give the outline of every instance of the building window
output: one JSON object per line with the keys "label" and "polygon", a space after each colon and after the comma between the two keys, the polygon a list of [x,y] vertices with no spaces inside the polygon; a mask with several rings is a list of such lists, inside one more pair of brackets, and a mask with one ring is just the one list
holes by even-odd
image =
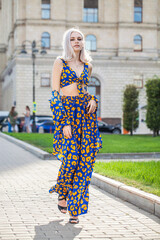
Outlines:
{"label": "building window", "polygon": [[134,85],[138,88],[140,89],[143,88],[143,75],[139,74],[141,75],[135,75],[134,78]]}
{"label": "building window", "polygon": [[142,51],[142,37],[140,35],[136,35],[135,37],[134,35],[134,51]]}
{"label": "building window", "polygon": [[96,37],[93,35],[87,35],[85,40],[86,48],[87,50],[92,51],[96,51],[97,47],[96,46]]}
{"label": "building window", "polygon": [[97,97],[98,101],[98,105],[97,116],[100,117],[100,82],[97,78],[93,77],[91,77],[90,80],[88,88],[88,92],[92,95],[95,95]]}
{"label": "building window", "polygon": [[41,76],[41,87],[50,87],[50,73],[42,73]]}
{"label": "building window", "polygon": [[50,0],[42,0],[41,8],[42,10],[42,19],[50,19]]}
{"label": "building window", "polygon": [[42,42],[42,47],[45,48],[50,48],[50,34],[46,32],[45,32],[43,33],[42,34],[41,40]]}
{"label": "building window", "polygon": [[142,21],[142,0],[134,0],[134,22],[141,23]]}
{"label": "building window", "polygon": [[83,16],[83,21],[86,22],[98,22],[98,0],[84,0]]}
{"label": "building window", "polygon": [[1,0],[0,1],[0,10],[2,8],[2,4]]}

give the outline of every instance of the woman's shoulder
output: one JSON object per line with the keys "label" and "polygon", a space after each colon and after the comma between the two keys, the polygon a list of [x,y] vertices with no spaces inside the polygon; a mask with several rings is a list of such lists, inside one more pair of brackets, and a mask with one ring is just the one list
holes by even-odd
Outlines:
{"label": "woman's shoulder", "polygon": [[89,62],[87,63],[89,71],[92,71],[92,64]]}
{"label": "woman's shoulder", "polygon": [[61,66],[63,66],[63,59],[62,58],[58,58],[54,61],[54,65]]}
{"label": "woman's shoulder", "polygon": [[53,71],[57,71],[58,69],[58,71],[62,71],[63,67],[63,62],[61,58],[57,58],[54,62],[53,67]]}

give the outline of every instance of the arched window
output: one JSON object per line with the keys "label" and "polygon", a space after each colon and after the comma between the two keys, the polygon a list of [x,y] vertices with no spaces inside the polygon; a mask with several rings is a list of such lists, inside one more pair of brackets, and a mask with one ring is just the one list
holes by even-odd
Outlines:
{"label": "arched window", "polygon": [[84,0],[83,16],[83,21],[86,22],[98,22],[98,0]]}
{"label": "arched window", "polygon": [[41,4],[41,8],[42,12],[41,11],[42,17],[42,19],[50,19],[50,0],[42,0]]}
{"label": "arched window", "polygon": [[100,82],[97,78],[93,77],[91,77],[89,82],[88,89],[88,90],[91,95],[95,95],[98,99],[98,107],[97,116],[100,117]]}
{"label": "arched window", "polygon": [[92,51],[96,51],[96,47],[97,49],[96,44],[96,37],[93,35],[87,35],[85,41],[86,45],[86,49]]}
{"label": "arched window", "polygon": [[50,48],[50,34],[48,32],[44,32],[43,34],[42,32],[42,38],[41,36],[42,43],[42,47],[45,48]]}
{"label": "arched window", "polygon": [[142,21],[142,3],[143,5],[142,0],[134,0],[134,22],[136,22],[141,23]]}
{"label": "arched window", "polygon": [[135,37],[134,35],[134,51],[142,51],[142,37],[140,35],[136,35]]}

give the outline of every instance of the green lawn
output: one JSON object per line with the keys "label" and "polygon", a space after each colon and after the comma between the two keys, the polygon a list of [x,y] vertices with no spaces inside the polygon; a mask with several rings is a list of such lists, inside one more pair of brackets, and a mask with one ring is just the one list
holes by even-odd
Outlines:
{"label": "green lawn", "polygon": [[[156,137],[140,135],[131,136],[127,135],[112,135],[102,134],[102,144],[103,148],[100,151],[100,153],[129,153],[150,152],[160,152],[160,137]],[[34,145],[50,153],[52,153],[52,146],[53,134],[45,134],[29,133],[31,134],[23,133],[7,133],[7,134]]]}
{"label": "green lawn", "polygon": [[94,169],[94,172],[98,173],[107,177],[117,180],[126,184],[140,189],[147,192],[160,196],[160,161],[137,162],[124,161],[117,161],[113,162],[96,162]]}
{"label": "green lawn", "polygon": [[30,134],[26,133],[6,133],[6,134],[14,137],[21,140],[33,145],[40,148],[41,149],[47,152],[52,153],[52,150],[53,134],[45,134],[29,133]]}

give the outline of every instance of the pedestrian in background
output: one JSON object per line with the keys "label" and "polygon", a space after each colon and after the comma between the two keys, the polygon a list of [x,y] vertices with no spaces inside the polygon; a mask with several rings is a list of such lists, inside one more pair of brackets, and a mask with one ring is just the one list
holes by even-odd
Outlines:
{"label": "pedestrian in background", "polygon": [[30,110],[29,106],[26,106],[26,111],[27,112],[23,113],[25,117],[25,121],[24,126],[27,133],[30,133],[31,132],[30,121]]}
{"label": "pedestrian in background", "polygon": [[[13,107],[11,109],[8,116],[8,121],[10,125],[11,123],[11,132],[14,131],[12,132],[17,132],[18,131],[16,123],[18,115],[18,114],[15,110],[15,106],[11,106]],[[10,129],[9,130],[10,132]]]}

